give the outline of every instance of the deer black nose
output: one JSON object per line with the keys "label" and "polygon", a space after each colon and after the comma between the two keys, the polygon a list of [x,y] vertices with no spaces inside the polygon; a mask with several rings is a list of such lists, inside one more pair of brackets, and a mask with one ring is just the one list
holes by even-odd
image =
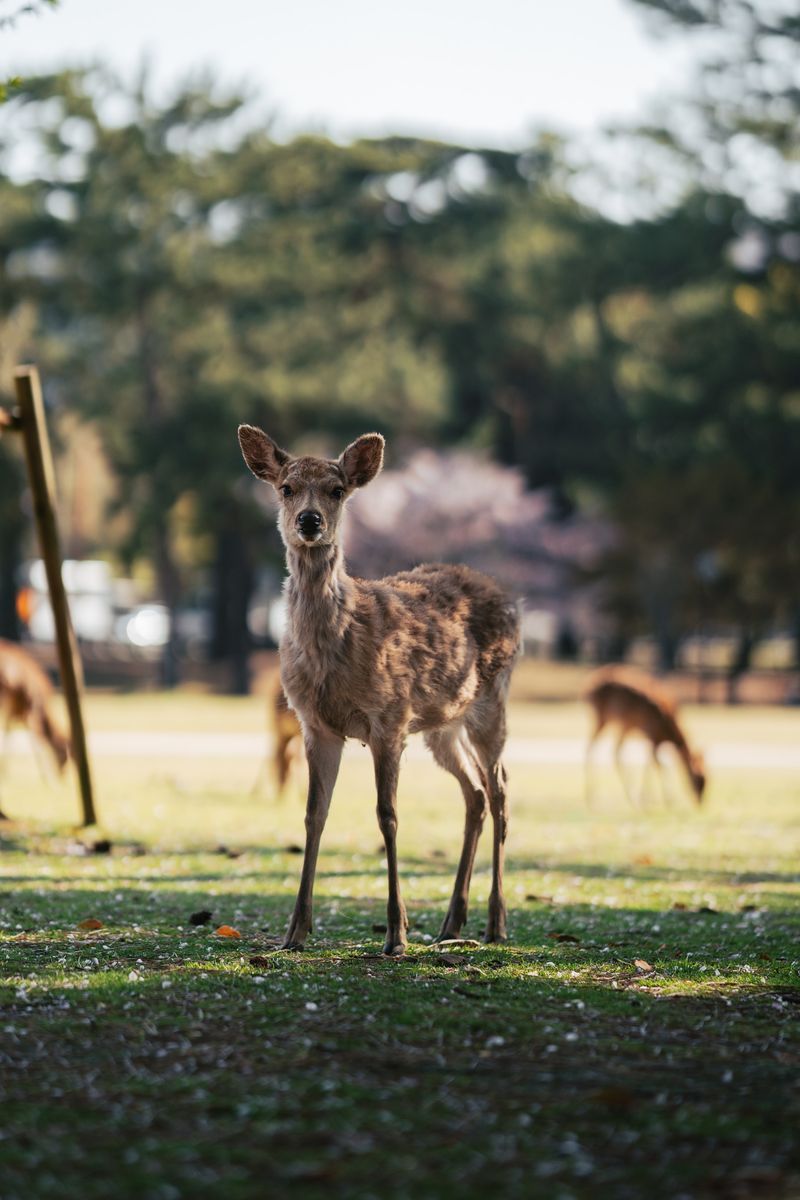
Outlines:
{"label": "deer black nose", "polygon": [[305,510],[298,515],[297,522],[298,526],[301,532],[304,536],[310,536],[318,532],[322,525],[322,517],[320,513],[314,510]]}

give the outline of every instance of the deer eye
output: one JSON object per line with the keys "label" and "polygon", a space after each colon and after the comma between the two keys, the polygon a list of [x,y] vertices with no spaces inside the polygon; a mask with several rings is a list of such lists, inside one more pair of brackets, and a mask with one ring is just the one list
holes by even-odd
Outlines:
{"label": "deer eye", "polygon": [[344,488],[340,486],[336,486],[331,490],[331,495],[334,499],[339,500],[344,496]]}
{"label": "deer eye", "polygon": [[289,485],[285,484],[280,487],[280,491],[284,498],[290,498],[293,494],[292,488]]}

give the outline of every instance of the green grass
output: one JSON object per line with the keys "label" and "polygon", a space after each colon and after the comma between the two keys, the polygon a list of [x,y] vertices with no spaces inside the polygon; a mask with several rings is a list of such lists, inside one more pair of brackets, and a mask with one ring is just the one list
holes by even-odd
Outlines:
{"label": "green grass", "polygon": [[[512,821],[508,852],[509,945],[438,950],[431,944],[446,907],[460,843],[462,804],[455,783],[428,763],[409,758],[401,775],[400,846],[404,892],[413,927],[409,955],[398,962],[381,957],[386,887],[367,752],[345,761],[323,845],[316,895],[316,929],[303,955],[275,954],[299,878],[303,802],[248,795],[259,763],[232,759],[96,759],[98,803],[113,854],[80,857],[72,787],[44,788],[29,761],[13,759],[2,801],[14,820],[3,827],[0,867],[1,1196],[16,1197],[302,1197],[787,1197],[800,1195],[800,1031],[800,780],[783,772],[717,772],[705,807],[629,809],[611,772],[600,773],[597,807],[585,810],[579,768],[516,765],[511,772]],[[264,703],[178,695],[91,698],[90,728],[258,731]],[[694,710],[688,718],[699,738],[796,745],[800,713],[763,710]],[[512,715],[514,736],[582,737],[586,716],[573,706],[518,706]],[[467,937],[479,937],[489,889],[487,833],[475,875]],[[188,917],[201,908],[214,911],[211,924],[192,928]],[[225,922],[242,936],[226,941],[213,931]],[[96,932],[77,928],[88,917],[104,922]]]}

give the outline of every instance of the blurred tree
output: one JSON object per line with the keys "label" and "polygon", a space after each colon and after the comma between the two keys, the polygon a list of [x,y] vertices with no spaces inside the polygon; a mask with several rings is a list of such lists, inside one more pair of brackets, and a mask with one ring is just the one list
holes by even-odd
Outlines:
{"label": "blurred tree", "polygon": [[[800,153],[800,92],[796,84],[800,18],[791,6],[740,0],[634,0],[656,18],[681,29],[705,31],[705,59],[696,88],[663,129],[643,131],[669,147],[691,179],[705,187],[705,228],[722,228],[728,235],[720,263],[699,287],[679,289],[653,313],[651,352],[656,366],[645,397],[648,421],[662,467],[672,460],[667,485],[676,496],[686,490],[686,511],[704,531],[705,548],[695,547],[702,570],[687,569],[684,589],[694,611],[735,623],[741,632],[731,668],[734,675],[747,666],[757,637],[775,622],[796,627],[796,662],[800,668],[800,535],[797,518],[800,507],[800,216],[797,160]],[[691,475],[703,468],[705,488]],[[659,537],[674,539],[674,526]],[[691,455],[693,470],[684,471]]]}
{"label": "blurred tree", "polygon": [[[180,567],[174,549],[175,507],[186,490],[197,485],[197,464],[190,429],[197,416],[192,377],[198,338],[214,319],[210,310],[204,217],[219,195],[190,150],[240,109],[240,99],[217,102],[199,88],[189,88],[162,111],[149,105],[144,77],[131,95],[108,77],[74,72],[28,81],[13,108],[33,107],[42,158],[41,181],[34,193],[32,209],[20,212],[13,239],[19,244],[12,263],[17,294],[33,297],[41,313],[42,350],[53,390],[69,396],[97,423],[119,484],[119,501],[126,509],[129,531],[120,550],[125,559],[147,552],[154,564],[160,596],[174,617],[181,594]],[[176,680],[175,620],[164,658],[164,683]],[[103,106],[113,100],[123,103],[124,121],[111,124],[103,118]],[[205,358],[220,350],[220,336],[204,350]]]}
{"label": "blurred tree", "polygon": [[[559,141],[544,137],[523,153],[473,149],[410,138],[385,138],[343,146],[309,135],[281,144],[247,122],[241,98],[218,99],[208,79],[186,87],[170,102],[155,106],[144,81],[131,92],[97,71],[30,80],[1,127],[9,162],[17,132],[38,149],[37,178],[25,183],[1,179],[0,253],[9,285],[0,298],[6,316],[26,302],[37,317],[36,346],[56,407],[70,398],[99,429],[118,484],[117,552],[154,562],[161,596],[173,610],[202,571],[213,577],[214,654],[233,660],[237,688],[246,684],[247,608],[257,563],[282,556],[240,460],[233,430],[240,419],[259,423],[288,446],[338,454],[345,440],[375,425],[388,435],[391,455],[424,443],[474,443],[523,470],[528,484],[546,489],[557,519],[602,501],[621,529],[605,573],[621,643],[634,630],[657,628],[667,664],[687,629],[734,623],[742,630],[741,662],[761,631],[788,620],[797,601],[797,277],[800,243],[794,210],[756,220],[744,196],[708,183],[686,148],[679,148],[690,185],[672,205],[625,223],[576,198],[575,171]],[[667,153],[678,155],[678,140],[662,131]]]}

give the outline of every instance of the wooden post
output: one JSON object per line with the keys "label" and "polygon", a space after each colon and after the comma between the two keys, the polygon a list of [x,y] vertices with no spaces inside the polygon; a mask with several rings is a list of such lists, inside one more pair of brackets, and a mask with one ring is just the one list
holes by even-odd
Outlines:
{"label": "wooden post", "polygon": [[61,678],[70,720],[73,755],[78,775],[85,826],[96,824],[91,777],[81,705],[83,682],[82,665],[72,624],[61,569],[62,562],[55,511],[55,479],[38,369],[31,365],[17,367],[14,373],[20,423],[33,501],[34,513],[41,552],[45,567],[54,619]]}

